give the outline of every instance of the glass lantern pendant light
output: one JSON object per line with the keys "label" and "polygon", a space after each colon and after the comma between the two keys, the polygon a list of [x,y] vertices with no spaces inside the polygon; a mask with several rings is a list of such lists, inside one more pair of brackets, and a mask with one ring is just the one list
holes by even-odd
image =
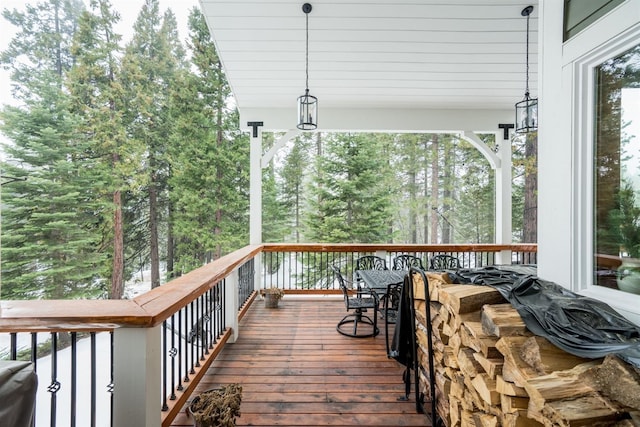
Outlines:
{"label": "glass lantern pendant light", "polygon": [[318,101],[315,96],[310,95],[309,90],[308,54],[309,46],[308,16],[312,9],[311,4],[306,3],[301,7],[306,17],[306,55],[305,59],[306,81],[305,95],[298,97],[298,113],[297,128],[304,131],[316,130],[317,126]]}
{"label": "glass lantern pendant light", "polygon": [[524,8],[521,13],[522,16],[526,16],[527,20],[526,33],[526,85],[524,99],[521,101],[515,104],[516,112],[516,119],[515,132],[522,134],[537,131],[538,123],[538,102],[537,98],[531,98],[529,91],[529,21],[530,15],[534,8],[531,5]]}

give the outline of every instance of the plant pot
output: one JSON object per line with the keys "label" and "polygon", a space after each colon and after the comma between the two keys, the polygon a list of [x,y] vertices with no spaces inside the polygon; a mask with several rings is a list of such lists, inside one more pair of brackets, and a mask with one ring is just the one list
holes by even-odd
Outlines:
{"label": "plant pot", "polygon": [[640,260],[632,259],[623,259],[621,264],[617,272],[617,285],[620,290],[636,294],[640,294]]}
{"label": "plant pot", "polygon": [[235,420],[240,412],[240,406],[242,394],[242,388],[237,384],[232,384],[216,389],[208,390],[196,396],[187,406],[187,413],[194,421],[193,427],[202,427],[235,426]]}
{"label": "plant pot", "polygon": [[268,293],[264,293],[265,307],[268,308],[278,308],[279,300],[279,296]]}

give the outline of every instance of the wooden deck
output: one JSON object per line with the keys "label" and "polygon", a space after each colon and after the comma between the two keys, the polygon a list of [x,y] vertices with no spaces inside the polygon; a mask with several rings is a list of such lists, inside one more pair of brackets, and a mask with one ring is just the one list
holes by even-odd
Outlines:
{"label": "wooden deck", "polygon": [[[336,332],[335,326],[346,312],[342,300],[330,299],[296,299],[291,295],[280,301],[280,309],[265,309],[262,300],[256,300],[241,322],[240,337],[236,343],[227,346],[213,363],[199,385],[198,392],[224,384],[237,383],[243,386],[242,414],[237,421],[238,426],[425,426],[430,423],[425,415],[416,413],[412,394],[410,402],[397,401],[405,394],[402,379],[403,367],[394,360],[387,358],[383,332],[376,338],[356,339],[345,337]],[[171,426],[193,426],[193,422],[182,410]]]}

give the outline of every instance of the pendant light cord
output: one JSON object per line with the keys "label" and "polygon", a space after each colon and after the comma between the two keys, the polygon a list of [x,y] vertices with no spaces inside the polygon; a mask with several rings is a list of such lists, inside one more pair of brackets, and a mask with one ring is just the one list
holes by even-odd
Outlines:
{"label": "pendant light cord", "polygon": [[528,98],[529,96],[529,25],[530,11],[527,15],[526,36],[526,82],[525,97]]}
{"label": "pendant light cord", "polygon": [[309,83],[308,85],[309,77],[308,65],[309,51],[309,36],[308,25],[309,13],[305,13],[306,19],[306,54],[305,58],[306,74],[306,82],[305,87],[307,95],[308,93],[308,89]]}

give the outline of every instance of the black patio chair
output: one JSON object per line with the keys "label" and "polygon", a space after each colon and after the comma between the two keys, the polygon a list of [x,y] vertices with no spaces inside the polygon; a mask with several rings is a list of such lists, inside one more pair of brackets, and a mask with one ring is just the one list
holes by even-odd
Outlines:
{"label": "black patio chair", "polygon": [[460,268],[460,263],[458,258],[454,256],[442,254],[440,254],[432,257],[430,261],[430,270],[456,270]]}
{"label": "black patio chair", "polygon": [[393,260],[392,270],[408,270],[412,267],[418,267],[416,268],[424,269],[422,262],[420,258],[413,255],[404,254],[396,256]]}
{"label": "black patio chair", "polygon": [[387,270],[386,260],[380,257],[372,255],[368,255],[360,257],[356,260],[356,270]]}
{"label": "black patio chair", "polygon": [[[379,302],[375,293],[367,294],[360,292],[356,295],[351,294],[352,290],[348,288],[345,280],[339,268],[333,265],[332,267],[335,277],[338,281],[344,296],[345,305],[347,310],[347,314],[337,325],[336,330],[341,334],[350,337],[358,338],[375,337],[379,332],[377,325],[377,314]],[[370,317],[364,313],[369,309],[373,310],[372,316]],[[348,330],[349,325],[353,326],[352,330]],[[367,325],[372,328],[368,331]],[[363,324],[366,329],[362,331]],[[361,326],[360,332],[357,328]]]}

